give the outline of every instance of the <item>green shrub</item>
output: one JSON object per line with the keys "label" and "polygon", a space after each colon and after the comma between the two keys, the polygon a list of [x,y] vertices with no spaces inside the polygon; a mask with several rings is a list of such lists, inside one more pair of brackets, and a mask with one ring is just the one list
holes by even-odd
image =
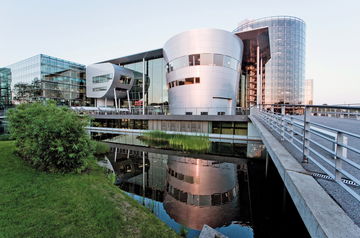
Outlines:
{"label": "green shrub", "polygon": [[89,119],[85,117],[80,118],[76,113],[65,107],[57,107],[54,102],[43,103],[22,104],[13,109],[8,111],[9,129],[11,135],[15,140],[17,149],[16,151],[19,156],[30,163],[34,167],[41,170],[55,172],[62,172],[81,171],[87,164],[86,160],[92,153],[92,147],[90,139],[84,128],[89,123]]}
{"label": "green shrub", "polygon": [[11,138],[10,134],[3,134],[1,135],[0,136],[0,141],[6,141],[11,140]]}
{"label": "green shrub", "polygon": [[103,155],[109,152],[110,150],[110,148],[108,144],[102,142],[96,141],[92,142],[94,143],[94,154],[97,155]]}

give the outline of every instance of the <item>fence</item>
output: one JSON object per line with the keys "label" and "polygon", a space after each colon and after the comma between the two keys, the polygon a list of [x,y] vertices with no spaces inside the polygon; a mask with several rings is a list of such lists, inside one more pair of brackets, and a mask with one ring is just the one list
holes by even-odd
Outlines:
{"label": "fence", "polygon": [[149,106],[145,107],[145,112],[142,107],[121,108],[116,109],[112,107],[72,107],[72,109],[82,114],[92,114],[115,115],[176,115],[249,115],[249,109],[247,108],[235,107],[237,108],[229,107],[171,107],[171,112],[168,105],[164,105],[162,106]]}
{"label": "fence", "polygon": [[341,119],[338,118],[358,119],[360,110],[360,107],[323,106],[303,105],[264,105],[253,109],[251,113],[258,117],[277,134],[284,140],[288,142],[298,151],[302,153],[303,161],[306,164],[309,160],[319,167],[322,171],[335,181],[355,198],[360,202],[360,196],[357,191],[356,186],[360,185],[360,122]]}

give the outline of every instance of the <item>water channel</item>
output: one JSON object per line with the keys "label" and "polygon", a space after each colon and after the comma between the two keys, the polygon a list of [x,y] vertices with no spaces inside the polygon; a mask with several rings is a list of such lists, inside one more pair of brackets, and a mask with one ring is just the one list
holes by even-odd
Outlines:
{"label": "water channel", "polygon": [[269,158],[265,158],[266,152],[262,143],[247,143],[239,144],[219,143],[213,142],[210,154],[192,154],[160,149],[114,143],[110,143],[111,149],[107,156],[113,166],[116,176],[116,185],[132,198],[147,208],[170,227],[180,234],[185,234],[189,238],[198,237],[204,224],[209,225],[228,237],[310,237],[276,169]]}

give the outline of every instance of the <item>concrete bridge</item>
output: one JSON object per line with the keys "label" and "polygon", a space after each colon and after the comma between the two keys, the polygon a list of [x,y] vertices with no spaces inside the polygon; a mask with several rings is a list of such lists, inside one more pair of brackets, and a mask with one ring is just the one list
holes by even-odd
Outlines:
{"label": "concrete bridge", "polygon": [[287,188],[308,230],[312,237],[359,237],[360,231],[359,227],[360,223],[360,127],[359,115],[360,108],[350,107],[311,106],[291,105],[273,106],[269,105],[252,109],[249,118],[258,130],[263,141]]}

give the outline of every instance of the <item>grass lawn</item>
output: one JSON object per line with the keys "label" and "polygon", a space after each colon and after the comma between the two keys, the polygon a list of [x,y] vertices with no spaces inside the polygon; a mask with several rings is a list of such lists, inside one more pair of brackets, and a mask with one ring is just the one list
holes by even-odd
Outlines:
{"label": "grass lawn", "polygon": [[13,141],[0,141],[0,238],[9,237],[104,237],[177,237],[176,233],[169,228],[152,214],[123,193],[106,178],[102,169],[98,167],[93,163],[89,172],[84,174],[50,174],[36,171],[30,167],[23,161],[15,156],[13,152],[15,147]]}

